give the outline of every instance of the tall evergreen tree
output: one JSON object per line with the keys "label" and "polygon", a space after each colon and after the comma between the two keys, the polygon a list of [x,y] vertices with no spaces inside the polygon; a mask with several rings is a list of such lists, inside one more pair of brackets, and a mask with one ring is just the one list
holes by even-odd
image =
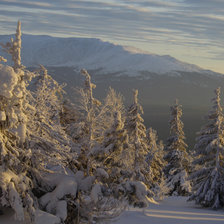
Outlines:
{"label": "tall evergreen tree", "polygon": [[133,152],[132,150],[133,156],[133,179],[145,182],[146,177],[145,176],[145,168],[147,164],[145,160],[148,150],[148,147],[146,139],[146,129],[144,123],[143,125],[144,120],[141,116],[143,113],[143,109],[141,105],[139,104],[138,99],[138,90],[134,90],[134,98],[133,103],[128,110],[127,114],[126,125],[125,125],[128,132],[130,143],[131,145],[132,143]]}
{"label": "tall evergreen tree", "polygon": [[123,120],[125,116],[125,110],[123,102],[123,97],[120,93],[116,93],[116,91],[110,87],[107,94],[106,98],[105,98],[101,108],[100,109],[99,115],[98,115],[96,120],[98,124],[98,129],[97,131],[99,136],[102,136],[105,131],[106,130],[111,127],[111,126],[114,121],[114,114],[115,112],[119,112],[121,115],[121,119]]}
{"label": "tall evergreen tree", "polygon": [[96,88],[96,85],[91,82],[91,77],[88,72],[84,69],[83,70],[82,68],[81,73],[85,78],[84,87],[82,90],[83,99],[82,97],[83,102],[82,105],[84,110],[86,114],[85,115],[86,117],[85,124],[87,135],[87,139],[88,149],[86,150],[90,150],[91,148],[91,144],[94,137],[94,119],[96,115],[95,107],[99,105],[101,103],[93,97],[93,89]]}
{"label": "tall evergreen tree", "polygon": [[164,169],[165,174],[167,178],[167,185],[170,190],[169,193],[171,195],[187,195],[191,190],[190,182],[187,180],[190,167],[190,158],[186,149],[187,145],[185,142],[185,137],[183,129],[183,122],[181,121],[182,111],[181,106],[176,99],[175,105],[170,107],[171,112],[170,129],[170,136],[167,140],[167,143],[165,148],[166,154],[164,158],[168,163]]}
{"label": "tall evergreen tree", "polygon": [[37,114],[40,118],[41,120],[41,117],[45,117],[51,124],[56,123],[60,123],[60,115],[62,111],[62,94],[65,93],[63,89],[64,85],[59,85],[48,73],[47,69],[44,66],[40,65],[40,75],[38,76],[38,80],[36,84],[37,87],[35,93],[35,97],[36,101],[35,102],[37,110]]}
{"label": "tall evergreen tree", "polygon": [[88,72],[84,69],[82,69],[81,74],[85,77],[84,86],[83,88],[78,89],[79,97],[78,101],[79,105],[79,107],[78,105],[80,111],[83,115],[80,119],[78,123],[75,125],[73,131],[77,134],[73,135],[75,142],[80,145],[81,152],[80,156],[80,160],[86,161],[83,163],[84,167],[87,167],[87,171],[88,175],[90,175],[92,171],[91,164],[91,158],[88,157],[88,155],[91,151],[95,143],[96,137],[97,139],[96,132],[96,127],[97,125],[96,118],[98,114],[101,103],[100,101],[93,97],[93,89],[97,86],[91,82],[91,77]]}
{"label": "tall evergreen tree", "polygon": [[220,102],[220,88],[215,89],[215,98],[211,101],[213,101],[213,105],[212,110],[208,113],[208,124],[204,126],[198,134],[197,142],[194,147],[195,151],[194,159],[195,171],[192,173],[191,178],[193,182],[194,190],[189,200],[195,200],[196,203],[201,205],[205,207],[211,207],[216,209],[224,206],[224,141],[224,134],[223,117],[222,108]]}
{"label": "tall evergreen tree", "polygon": [[27,93],[26,90],[27,83],[33,74],[25,70],[21,63],[20,48],[21,50],[21,25],[18,21],[15,37],[16,36],[15,40],[11,39],[11,42],[1,45],[12,57],[15,66],[11,67],[6,65],[0,64],[0,80],[1,78],[0,88],[0,155],[0,206],[10,206],[15,212],[15,216],[17,220],[25,220],[27,213],[28,215],[29,223],[34,223],[35,211],[34,201],[32,195],[32,181],[29,175],[30,165],[29,161],[32,154],[30,149],[26,147],[25,142],[27,142],[27,117],[26,112],[29,105],[26,98]]}
{"label": "tall evergreen tree", "polygon": [[[56,219],[60,221],[60,218],[65,220],[67,215],[67,205],[66,201],[61,200],[65,195],[70,195],[74,196],[76,193],[76,181],[65,175],[63,178],[64,185],[70,184],[74,187],[69,193],[65,187],[67,193],[60,191],[61,195],[54,198],[50,197],[54,202],[49,204],[47,200],[38,200],[42,195],[44,199],[58,192],[58,186],[61,182],[61,179],[56,180],[55,176],[60,175],[52,170],[54,167],[65,169],[70,150],[72,146],[70,139],[65,134],[60,126],[50,123],[49,119],[48,112],[52,110],[52,106],[41,107],[39,103],[40,97],[37,99],[41,94],[34,94],[27,89],[27,87],[34,74],[30,72],[21,64],[20,49],[15,49],[21,47],[21,27],[19,21],[16,34],[16,40],[12,40],[4,46],[12,56],[14,66],[12,67],[0,64],[0,112],[1,116],[0,121],[1,126],[0,137],[0,206],[11,207],[15,212],[15,216],[17,220],[22,220],[26,223],[37,223],[36,215],[40,208],[45,210],[50,213],[54,213]],[[55,211],[58,205],[63,212],[63,216]],[[44,86],[40,91],[51,92],[49,87]],[[53,184],[50,179],[54,178]],[[38,116],[37,113],[42,114],[42,116]],[[55,193],[48,192],[53,190]],[[43,99],[42,103],[46,103]],[[45,111],[47,116],[45,118]]]}

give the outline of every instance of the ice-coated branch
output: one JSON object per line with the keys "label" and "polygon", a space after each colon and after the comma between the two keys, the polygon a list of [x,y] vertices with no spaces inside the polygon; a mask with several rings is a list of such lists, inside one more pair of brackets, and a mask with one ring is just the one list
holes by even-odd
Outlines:
{"label": "ice-coated branch", "polygon": [[16,38],[14,42],[13,43],[14,53],[13,51],[12,59],[14,63],[14,69],[20,68],[21,66],[21,23],[22,22],[18,21],[17,26],[17,28],[15,36]]}
{"label": "ice-coated branch", "polygon": [[138,104],[138,90],[136,88],[134,91],[133,89],[134,97],[134,103],[137,104]]}

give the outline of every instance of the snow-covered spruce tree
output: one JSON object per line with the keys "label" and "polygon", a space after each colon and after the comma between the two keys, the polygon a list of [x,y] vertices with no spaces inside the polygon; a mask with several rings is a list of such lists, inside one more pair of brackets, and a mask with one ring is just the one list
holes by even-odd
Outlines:
{"label": "snow-covered spruce tree", "polygon": [[108,181],[113,182],[118,182],[121,177],[121,173],[122,169],[128,168],[129,164],[129,160],[128,155],[126,158],[122,158],[126,155],[125,151],[128,150],[128,136],[125,130],[124,129],[124,125],[121,119],[121,115],[120,112],[115,112],[114,115],[114,119],[112,125],[109,129],[105,131],[103,140],[101,144],[100,145],[96,145],[91,152],[91,155],[95,157],[96,162],[98,162],[103,166],[107,168],[110,180]]}
{"label": "snow-covered spruce tree", "polygon": [[[21,65],[20,52],[16,47],[21,47],[21,40],[20,21],[17,28],[16,40],[1,46],[3,46],[11,55],[14,63],[13,69],[12,67],[0,64],[0,76],[1,80],[0,85],[0,111],[1,116],[0,147],[0,206],[11,207],[15,212],[16,219],[25,221],[25,223],[37,223],[39,215],[35,215],[41,212],[39,208],[55,215],[51,217],[58,223],[66,221],[69,207],[70,198],[75,197],[77,192],[77,181],[66,168],[67,161],[70,156],[68,153],[73,146],[59,125],[52,125],[44,115],[44,112],[51,110],[46,107],[42,113],[42,117],[38,115],[40,112],[37,106],[36,95],[29,91],[26,88],[34,74],[28,71]],[[41,213],[45,218],[47,213]]]}
{"label": "snow-covered spruce tree", "polygon": [[91,173],[91,159],[87,156],[91,151],[97,137],[96,131],[98,123],[96,121],[97,114],[99,113],[99,108],[102,103],[93,97],[93,89],[97,86],[91,82],[91,77],[88,72],[82,68],[81,73],[85,78],[84,87],[77,90],[78,94],[78,99],[77,106],[80,112],[80,118],[78,122],[71,125],[69,133],[71,134],[74,140],[79,146],[81,152],[79,158],[82,163],[83,170],[86,170],[89,176]]}
{"label": "snow-covered spruce tree", "polygon": [[83,101],[85,101],[82,105],[84,106],[83,110],[84,109],[86,113],[85,115],[86,117],[85,123],[87,136],[87,146],[88,150],[90,150],[92,141],[94,138],[94,120],[96,116],[97,107],[102,104],[99,101],[93,97],[93,89],[96,88],[96,85],[91,82],[91,77],[88,72],[84,69],[82,69],[81,72],[82,74],[85,78],[85,82],[83,90]]}
{"label": "snow-covered spruce tree", "polygon": [[80,217],[83,221],[87,219],[91,223],[94,221],[103,221],[108,220],[117,216],[124,210],[126,206],[126,202],[124,200],[125,197],[122,198],[117,196],[118,188],[121,184],[121,169],[122,164],[121,157],[124,143],[126,140],[126,136],[123,130],[122,131],[123,126],[118,113],[115,117],[115,122],[114,126],[105,133],[105,137],[102,143],[94,144],[94,146],[87,156],[91,159],[91,175],[86,174],[85,178],[88,183],[86,185],[83,189],[83,191],[79,193],[78,197],[80,202]]}
{"label": "snow-covered spruce tree", "polygon": [[[102,104],[94,97],[94,101],[91,113],[90,114],[88,103],[89,105],[89,98],[87,93],[86,88],[76,88],[77,96],[76,103],[72,105],[72,103],[68,103],[65,106],[65,113],[67,109],[71,115],[73,111],[73,118],[68,114],[66,119],[71,121],[67,126],[66,130],[73,138],[76,143],[81,145],[82,148],[87,148],[87,144],[85,142],[89,139],[87,127],[86,123],[92,112],[92,122],[91,120],[92,126],[92,140],[99,142],[101,142],[105,131],[110,128],[114,118],[114,112],[121,112],[122,118],[123,118],[125,113],[125,109],[123,103],[123,98],[121,94],[115,92],[115,90],[110,87],[106,97]],[[95,84],[91,83],[94,86],[91,88],[95,88]],[[61,119],[64,119],[64,114]]]}
{"label": "snow-covered spruce tree", "polygon": [[163,172],[164,166],[165,168],[166,163],[163,157],[164,157],[164,147],[162,142],[157,143],[158,138],[157,136],[157,132],[151,128],[150,127],[147,131],[148,146],[149,148],[148,153],[146,157],[146,161],[148,165],[146,169],[148,173],[148,178],[147,185],[158,199],[163,199],[164,195],[168,193],[168,189],[166,186],[166,181],[165,176]]}
{"label": "snow-covered spruce tree", "polygon": [[[110,89],[105,101],[101,107],[98,107],[97,114],[96,112],[93,120],[99,124],[94,126],[94,139],[92,142],[92,147],[87,156],[91,164],[91,172],[88,174],[85,170],[83,165],[81,169],[78,173],[83,176],[83,182],[88,183],[85,188],[81,183],[81,190],[78,195],[80,219],[84,220],[88,217],[88,221],[103,221],[108,220],[117,216],[123,211],[128,203],[134,204],[140,206],[146,206],[148,202],[147,193],[147,189],[143,183],[135,181],[130,181],[132,174],[130,169],[132,165],[129,161],[128,136],[124,128],[123,118],[122,118],[121,114],[124,110],[121,96],[117,95],[114,90]],[[95,133],[103,133],[98,137]]]}
{"label": "snow-covered spruce tree", "polygon": [[205,207],[211,207],[215,209],[219,208],[224,206],[224,146],[223,117],[222,108],[220,102],[220,87],[215,90],[216,97],[213,100],[213,106],[211,110],[208,115],[208,124],[204,126],[198,134],[196,141],[195,148],[194,146],[195,152],[194,157],[195,159],[193,163],[195,165],[195,169],[191,176],[193,183],[194,188],[191,197],[190,195],[190,200],[194,200],[196,203],[201,205]]}
{"label": "snow-covered spruce tree", "polygon": [[[135,181],[130,182],[129,179],[132,173],[126,168],[129,164],[127,155],[128,137],[123,127],[124,125],[119,111],[113,113],[113,120],[111,119],[109,109],[112,105],[118,105],[115,107],[120,108],[120,103],[117,104],[111,101],[118,101],[115,99],[105,100],[105,105],[98,110],[95,114],[93,122],[100,121],[100,118],[104,119],[104,116],[108,116],[110,120],[105,126],[99,122],[99,126],[101,127],[103,135],[99,138],[95,135],[97,126],[93,125],[94,136],[91,147],[87,154],[85,156],[91,163],[91,172],[87,172],[87,166],[85,160],[81,151],[78,161],[79,165],[77,168],[79,169],[75,174],[76,178],[78,181],[78,193],[77,197],[74,201],[77,206],[80,222],[93,222],[95,221],[104,222],[117,216],[124,210],[128,202],[135,204],[147,205],[147,190],[143,184]],[[85,140],[85,134],[82,138]],[[106,131],[105,127],[108,127]]]}
{"label": "snow-covered spruce tree", "polygon": [[63,89],[65,85],[60,85],[49,75],[47,70],[44,66],[40,65],[40,68],[39,73],[41,73],[37,75],[36,90],[34,93],[35,95],[35,101],[37,110],[36,112],[38,117],[44,117],[51,123],[60,123],[60,113],[61,115],[63,109],[63,105],[62,101],[63,97],[62,95],[65,93]]}
{"label": "snow-covered spruce tree", "polygon": [[113,125],[104,134],[103,142],[99,145],[94,147],[90,155],[95,158],[96,166],[102,167],[106,170],[108,174],[108,178],[104,181],[104,187],[113,197],[115,201],[126,202],[133,205],[142,207],[147,206],[150,199],[147,197],[148,191],[147,187],[143,182],[132,180],[132,163],[130,163],[130,154],[129,150],[130,146],[128,140],[128,136],[126,131],[124,128],[124,124],[121,119],[121,115],[119,112],[115,112]]}
{"label": "snow-covered spruce tree", "polygon": [[29,96],[29,101],[31,109],[28,112],[28,123],[27,128],[29,133],[29,137],[26,146],[32,149],[32,155],[30,159],[31,163],[30,173],[33,183],[33,187],[32,191],[38,200],[37,205],[38,208],[52,214],[55,220],[59,223],[68,223],[74,221],[77,217],[72,214],[76,208],[74,205],[74,201],[77,193],[77,181],[72,171],[76,172],[77,168],[69,166],[71,161],[76,161],[77,155],[74,151],[75,146],[70,136],[65,132],[60,120],[61,116],[59,116],[62,109],[61,97],[60,94],[63,93],[62,86],[57,83],[47,72],[46,68],[41,66],[40,75],[37,71],[36,74],[38,80],[36,84],[35,92],[31,92]]}
{"label": "snow-covered spruce tree", "polygon": [[125,108],[123,102],[123,96],[119,93],[117,93],[114,89],[110,87],[108,91],[107,95],[103,103],[99,113],[96,119],[96,120],[98,124],[98,128],[97,132],[99,136],[103,136],[104,131],[110,128],[114,121],[114,114],[115,112],[119,112],[121,114],[121,118],[123,121],[125,114]]}
{"label": "snow-covered spruce tree", "polygon": [[146,129],[143,123],[144,121],[142,117],[141,118],[141,114],[143,114],[143,110],[142,106],[138,103],[138,90],[134,90],[134,101],[133,103],[128,110],[127,115],[125,126],[128,132],[130,145],[131,143],[132,145],[132,155],[133,161],[129,161],[133,163],[133,176],[134,180],[138,180],[141,181],[146,182],[147,177],[147,173],[145,171],[145,167],[147,167],[147,164],[145,159],[148,151],[148,147],[146,139]]}
{"label": "snow-covered spruce tree", "polygon": [[[79,158],[77,159],[79,151],[76,151],[77,148],[71,139],[72,139],[65,131],[60,121],[61,116],[58,116],[61,109],[58,91],[61,92],[61,86],[47,74],[46,70],[42,65],[41,69],[43,73],[38,80],[36,91],[30,98],[34,110],[29,113],[29,121],[28,128],[30,132],[28,145],[32,148],[32,155],[31,160],[32,164],[32,168],[30,172],[32,177],[34,187],[33,188],[34,195],[38,198],[38,204],[40,209],[52,214],[57,222],[69,224],[79,220],[81,222],[87,220],[92,220],[95,213],[93,211],[93,200],[91,197],[91,191],[97,178],[101,177],[98,171],[96,175],[87,175],[87,167],[83,167],[83,161]],[[98,213],[98,214],[102,214],[105,208],[100,207]],[[107,209],[111,209],[108,204]]]}
{"label": "snow-covered spruce tree", "polygon": [[188,182],[188,178],[190,166],[190,157],[187,151],[187,145],[185,142],[185,137],[183,129],[183,122],[181,121],[182,111],[181,106],[176,99],[175,105],[170,107],[171,112],[170,129],[170,136],[167,140],[167,145],[166,143],[165,150],[166,154],[163,158],[166,160],[167,164],[164,169],[164,172],[167,178],[167,186],[170,190],[168,195],[188,195],[191,190],[190,180]]}
{"label": "snow-covered spruce tree", "polygon": [[16,39],[6,44],[0,44],[12,57],[13,63],[14,63],[13,68],[6,65],[0,64],[0,115],[1,113],[0,120],[0,177],[0,206],[7,207],[11,207],[15,212],[15,218],[18,220],[23,220],[27,217],[26,223],[34,223],[35,213],[34,203],[31,190],[32,188],[32,182],[28,174],[30,166],[29,161],[31,155],[31,151],[25,147],[27,139],[27,121],[26,110],[28,110],[29,105],[26,98],[26,86],[32,77],[32,73],[25,70],[21,63],[20,51],[21,47],[21,23],[18,22],[16,33]]}

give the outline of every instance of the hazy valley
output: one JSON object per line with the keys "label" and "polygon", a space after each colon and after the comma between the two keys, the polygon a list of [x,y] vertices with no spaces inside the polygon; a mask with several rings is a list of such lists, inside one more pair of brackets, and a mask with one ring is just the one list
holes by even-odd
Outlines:
{"label": "hazy valley", "polygon": [[[105,97],[107,91],[110,86],[123,95],[125,105],[130,105],[132,100],[132,90],[138,88],[140,100],[144,110],[143,118],[147,127],[152,127],[157,130],[160,138],[166,140],[169,134],[170,105],[174,104],[176,97],[183,106],[183,121],[185,126],[184,128],[187,139],[187,143],[191,146],[193,146],[196,132],[200,130],[201,126],[206,123],[205,116],[206,117],[211,106],[211,99],[214,94],[214,89],[218,87],[224,87],[224,77],[218,74],[216,75],[210,75],[201,73],[185,72],[181,72],[177,75],[159,75],[155,73],[145,72],[133,77],[125,75],[121,76],[117,73],[113,74],[98,75],[98,71],[90,70],[90,72],[93,81],[97,86],[94,91],[94,95],[101,100]],[[68,97],[72,100],[74,100],[74,86],[80,86],[83,82],[83,77],[75,68],[69,67],[49,67],[49,72],[58,82],[68,84],[65,88]]]}

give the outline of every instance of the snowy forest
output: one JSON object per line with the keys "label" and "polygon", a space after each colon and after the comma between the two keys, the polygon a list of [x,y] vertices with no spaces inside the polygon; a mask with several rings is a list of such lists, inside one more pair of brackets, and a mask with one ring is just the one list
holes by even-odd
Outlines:
{"label": "snowy forest", "polygon": [[163,199],[168,196],[188,196],[190,200],[204,207],[210,207],[216,209],[224,207],[224,126],[219,87],[215,91],[212,108],[207,117],[207,122],[197,134],[195,146],[191,149],[187,147],[184,131],[184,125],[182,121],[182,107],[178,100],[170,108],[170,136],[165,143],[158,139],[157,132],[150,127],[146,128],[142,117],[143,109],[139,102],[138,90],[133,90],[133,102],[129,107],[125,108],[122,95],[110,88],[102,103],[94,97],[94,90],[96,86],[91,80],[90,74],[83,68],[80,73],[83,77],[83,85],[76,89],[74,95],[77,96],[76,103],[72,103],[67,99],[62,85],[56,82],[48,73],[47,69],[42,65],[34,71],[27,70],[21,63],[21,23],[18,22],[15,38],[10,39],[8,43],[1,43],[1,47],[12,57],[13,65],[9,66],[4,58],[0,56],[0,213],[4,213],[4,207],[13,209],[16,220],[21,220],[28,224],[38,223],[38,217],[42,216],[51,223],[65,224],[86,223],[105,223],[117,217],[129,206],[144,208]]}

